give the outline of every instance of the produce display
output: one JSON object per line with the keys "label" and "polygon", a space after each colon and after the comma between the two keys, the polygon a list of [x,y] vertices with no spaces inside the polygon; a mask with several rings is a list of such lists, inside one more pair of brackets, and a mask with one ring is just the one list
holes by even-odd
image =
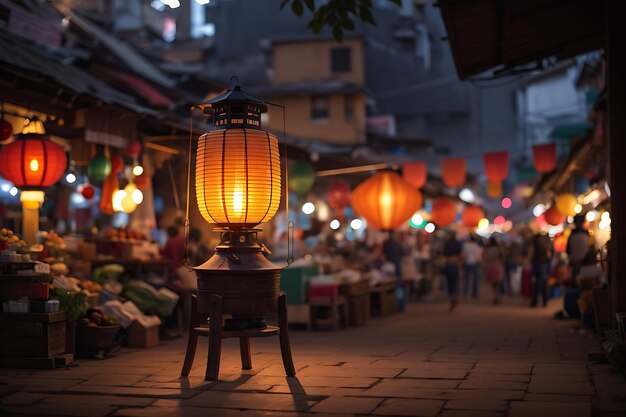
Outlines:
{"label": "produce display", "polygon": [[118,320],[114,317],[109,315],[104,314],[96,309],[89,309],[81,319],[79,319],[78,324],[89,328],[93,328],[113,326],[119,324]]}
{"label": "produce display", "polygon": [[27,243],[11,230],[4,228],[0,229],[0,250],[7,250],[10,248],[17,251],[22,252],[22,250],[28,251],[28,247]]}

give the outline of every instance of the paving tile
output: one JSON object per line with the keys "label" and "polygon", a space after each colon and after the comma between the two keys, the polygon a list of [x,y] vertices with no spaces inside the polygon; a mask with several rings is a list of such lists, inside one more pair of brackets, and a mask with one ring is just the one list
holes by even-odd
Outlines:
{"label": "paving tile", "polygon": [[[436,417],[500,417],[505,416],[503,412],[490,411],[474,410],[445,410]],[[526,417],[531,417],[530,415]]]}
{"label": "paving tile", "polygon": [[528,386],[528,382],[512,381],[505,381],[494,379],[471,379],[463,381],[459,384],[458,388],[463,389],[482,389],[505,390],[526,390]]}
{"label": "paving tile", "polygon": [[386,416],[405,416],[428,417],[433,417],[438,415],[443,405],[444,401],[430,400],[400,399],[387,399],[377,408],[371,414]]}
{"label": "paving tile", "polygon": [[528,393],[523,397],[523,401],[542,402],[560,402],[567,403],[580,402],[584,402],[588,403],[591,402],[593,397],[590,395],[577,395],[555,394],[548,394]]}
{"label": "paving tile", "polygon": [[298,378],[303,377],[315,376],[330,377],[362,377],[385,378],[394,378],[404,371],[404,368],[376,368],[372,366],[309,366],[297,373]]}
{"label": "paving tile", "polygon": [[577,403],[537,402],[511,402],[508,417],[548,416],[551,417],[591,417],[591,404]]}
{"label": "paving tile", "polygon": [[493,411],[497,411],[501,412],[505,411],[508,405],[508,401],[496,400],[449,400],[444,404],[444,409],[463,410],[474,410]]}
{"label": "paving tile", "polygon": [[132,386],[144,378],[144,376],[140,375],[131,375],[109,374],[99,374],[90,378],[81,384],[87,385],[110,386]]}
{"label": "paving tile", "polygon": [[122,396],[100,395],[50,395],[41,401],[42,404],[52,404],[59,405],[78,404],[82,403],[86,404],[102,406],[123,406],[146,407],[157,401],[153,398],[146,398]]}
{"label": "paving tile", "polygon": [[409,368],[403,372],[398,376],[401,378],[417,378],[440,379],[462,379],[466,376],[468,369],[461,369],[449,368],[435,369],[413,368]]}
{"label": "paving tile", "polygon": [[577,395],[593,395],[596,391],[589,382],[584,382],[561,380],[555,380],[552,378],[541,378],[533,377],[527,390],[532,393],[568,394]]}
{"label": "paving tile", "polygon": [[296,387],[300,386],[331,387],[356,388],[366,388],[371,386],[379,381],[379,378],[369,378],[357,377],[353,378],[343,377],[332,377],[334,378],[325,377],[297,376],[293,378],[279,377],[254,376],[247,381],[247,382],[259,384],[267,384],[268,386],[281,385],[287,385]]}
{"label": "paving tile", "polygon": [[33,415],[54,415],[88,417],[103,417],[112,413],[116,408],[111,406],[84,404],[86,403],[72,404],[70,405],[66,403],[64,404],[36,404],[25,406],[1,406],[0,411],[4,413],[26,414]]}
{"label": "paving tile", "polygon": [[303,387],[299,388],[286,386],[276,385],[266,391],[269,393],[274,393],[297,394],[312,396],[331,396],[335,395],[342,396],[361,396],[366,390],[359,388],[340,388],[332,387],[334,388],[318,387]]}
{"label": "paving tile", "polygon": [[146,408],[120,409],[111,415],[118,417],[207,417],[211,416],[222,417],[238,417],[242,416],[242,412],[235,410],[201,407],[150,407]]}
{"label": "paving tile", "polygon": [[348,413],[369,414],[384,400],[373,398],[346,397],[332,396],[323,400],[311,408],[310,411],[316,413]]}
{"label": "paving tile", "polygon": [[302,395],[274,394],[236,393],[212,391],[205,391],[191,399],[181,401],[186,406],[202,406],[224,408],[247,409],[278,411],[305,411],[318,402]]}
{"label": "paving tile", "polygon": [[85,393],[100,394],[104,393],[114,395],[120,395],[144,397],[169,398],[190,398],[198,394],[199,391],[195,390],[156,388],[127,387],[105,386],[89,385],[79,384],[65,390],[66,393]]}
{"label": "paving tile", "polygon": [[0,404],[7,405],[26,405],[35,403],[41,400],[47,396],[40,394],[35,394],[23,392],[17,392],[6,396],[0,397]]}

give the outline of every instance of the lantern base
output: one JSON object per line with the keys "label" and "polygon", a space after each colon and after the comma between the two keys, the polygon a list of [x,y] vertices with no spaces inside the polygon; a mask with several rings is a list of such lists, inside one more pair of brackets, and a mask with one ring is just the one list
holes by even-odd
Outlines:
{"label": "lantern base", "polygon": [[202,313],[209,313],[208,299],[210,295],[217,294],[223,298],[223,314],[232,314],[232,319],[225,320],[225,330],[261,329],[267,326],[263,314],[276,312],[278,296],[280,295],[280,273],[283,269],[269,262],[264,255],[264,248],[257,243],[258,231],[254,229],[242,229],[221,229],[221,242],[216,248],[215,254],[206,262],[198,267],[194,268],[198,282],[198,311]]}

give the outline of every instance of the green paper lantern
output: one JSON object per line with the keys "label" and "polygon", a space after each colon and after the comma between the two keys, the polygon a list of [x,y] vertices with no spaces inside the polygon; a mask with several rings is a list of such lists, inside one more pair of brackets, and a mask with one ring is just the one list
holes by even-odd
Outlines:
{"label": "green paper lantern", "polygon": [[103,155],[97,155],[89,162],[88,167],[88,177],[92,180],[105,180],[111,172],[112,168],[111,161]]}
{"label": "green paper lantern", "polygon": [[289,170],[289,177],[288,182],[289,188],[300,196],[305,196],[311,189],[315,181],[315,174],[311,165],[307,162],[299,161],[294,164]]}

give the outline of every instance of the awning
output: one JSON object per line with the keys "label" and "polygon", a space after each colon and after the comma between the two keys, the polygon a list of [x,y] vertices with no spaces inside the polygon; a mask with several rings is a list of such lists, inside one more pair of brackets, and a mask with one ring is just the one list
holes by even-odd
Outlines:
{"label": "awning", "polygon": [[574,138],[580,138],[584,137],[588,130],[593,128],[592,124],[588,122],[581,122],[579,123],[570,123],[557,125],[549,134],[548,137],[554,139],[561,139],[574,140]]}
{"label": "awning", "polygon": [[546,57],[555,56],[561,59],[570,57],[603,47],[604,1],[576,0],[440,0],[439,4],[447,31],[459,78],[465,79],[496,67],[510,68],[531,63]]}

